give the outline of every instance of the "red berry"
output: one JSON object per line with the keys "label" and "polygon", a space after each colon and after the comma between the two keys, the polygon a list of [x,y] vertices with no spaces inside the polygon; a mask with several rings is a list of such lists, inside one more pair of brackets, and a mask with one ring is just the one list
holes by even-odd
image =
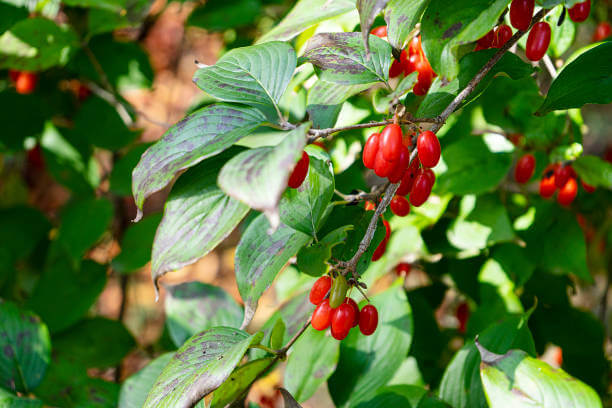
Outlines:
{"label": "red berry", "polygon": [[575,22],[581,22],[585,21],[588,17],[590,12],[591,4],[590,0],[589,0],[576,4],[568,10],[569,15],[571,20]]}
{"label": "red berry", "polygon": [[409,45],[408,49],[409,55],[415,55],[422,54],[423,52],[421,42],[421,36],[419,35],[414,37],[413,37]]}
{"label": "red berry", "polygon": [[406,276],[410,273],[411,269],[411,264],[409,263],[402,262],[397,265],[395,269],[398,276],[404,275]]}
{"label": "red berry", "polygon": [[593,193],[596,189],[597,188],[586,183],[582,180],[581,179],[581,184],[584,190],[588,193]]}
{"label": "red berry", "polygon": [[288,186],[292,188],[296,188],[300,187],[307,175],[309,166],[309,157],[307,153],[303,151],[301,160],[299,160],[290,176],[288,182]]}
{"label": "red berry", "polygon": [[378,26],[380,27],[373,28],[370,33],[371,34],[377,36],[381,38],[387,37],[387,26]]}
{"label": "red berry", "polygon": [[494,40],[492,44],[492,48],[501,48],[512,36],[512,30],[507,24],[499,25],[495,31],[495,36]]}
{"label": "red berry", "polygon": [[465,333],[470,313],[469,306],[464,302],[458,305],[456,312],[456,316],[459,322],[459,326],[458,329],[460,333]]}
{"label": "red berry", "polygon": [[16,82],[21,73],[21,72],[17,70],[12,70],[12,69],[8,71],[9,77],[12,82]]}
{"label": "red berry", "polygon": [[398,160],[401,151],[402,143],[402,134],[401,127],[397,124],[390,124],[385,127],[381,133],[380,138],[380,147],[382,151],[384,159],[388,161],[394,161]]}
{"label": "red berry", "polygon": [[363,149],[362,159],[365,167],[370,169],[374,168],[376,156],[379,149],[379,133],[374,133],[369,136]]}
{"label": "red berry", "polygon": [[355,300],[349,297],[348,296],[344,302],[348,304],[353,308],[355,317],[353,321],[352,326],[353,327],[357,326],[359,322],[359,312],[360,314],[359,308]]}
{"label": "red berry", "polygon": [[403,177],[400,185],[397,191],[396,190],[396,195],[404,196],[410,193],[420,166],[418,159],[415,159],[410,165]]}
{"label": "red berry", "polygon": [[557,188],[562,188],[567,182],[570,178],[575,177],[575,173],[571,165],[560,165],[555,168],[554,174],[555,178],[555,184]]}
{"label": "red berry", "polygon": [[390,238],[391,230],[389,222],[387,220],[383,219],[383,224],[385,228],[385,240],[387,240]]}
{"label": "red berry", "polygon": [[417,142],[417,146],[419,159],[422,165],[429,168],[435,167],[439,161],[441,152],[440,144],[438,139],[434,133],[430,131],[425,131],[419,135]]}
{"label": "red berry", "polygon": [[383,156],[382,150],[383,149],[379,148],[376,155],[374,167],[374,172],[380,177],[387,177],[393,170],[395,166],[395,162],[385,160]]}
{"label": "red berry", "polygon": [[310,292],[309,299],[312,304],[317,305],[321,304],[327,295],[331,287],[332,279],[328,276],[322,276],[314,283],[312,287]]}
{"label": "red berry", "polygon": [[36,86],[37,80],[37,75],[33,73],[29,72],[21,72],[16,81],[15,86],[17,93],[22,94],[29,94],[33,92]]}
{"label": "red berry", "polygon": [[494,30],[492,29],[486,34],[477,41],[477,47],[480,47],[480,49],[485,49],[490,48],[493,42],[494,38]]}
{"label": "red berry", "polygon": [[392,183],[397,183],[401,180],[407,169],[409,163],[410,157],[410,153],[406,147],[403,144],[400,149],[400,155],[398,159],[395,163],[394,168],[388,176],[389,181]]}
{"label": "red berry", "polygon": [[420,59],[421,58],[419,54],[413,54],[409,56],[402,60],[402,65],[405,77],[406,76],[407,76],[418,69],[416,69],[418,63]]}
{"label": "red berry", "polygon": [[612,26],[607,22],[600,22],[597,26],[595,31],[593,35],[593,42],[599,42],[609,37],[612,32]]}
{"label": "red berry", "polygon": [[515,169],[515,180],[519,183],[526,183],[533,175],[535,168],[535,157],[531,154],[526,154],[518,160]]}
{"label": "red berry", "polygon": [[519,30],[525,31],[528,29],[531,22],[534,10],[535,0],[513,0],[510,6],[510,21],[513,27]]}
{"label": "red berry", "polygon": [[[430,169],[421,169],[417,175],[410,193],[410,202],[413,206],[418,207],[422,205],[428,198],[430,194],[432,189],[434,176]],[[427,173],[431,171],[431,174]]]}
{"label": "red berry", "polygon": [[338,340],[344,339],[348,334],[352,326],[355,319],[355,310],[349,303],[343,303],[333,311],[331,318],[331,333],[334,338]]}
{"label": "red berry", "polygon": [[554,173],[553,175],[543,177],[540,182],[539,191],[540,196],[544,198],[550,198],[556,190],[555,179]]}
{"label": "red berry", "polygon": [[387,241],[387,237],[383,239],[374,252],[371,260],[374,262],[378,260],[382,257],[386,250]]}
{"label": "red berry", "polygon": [[430,169],[425,168],[421,170],[426,178],[428,179],[432,187],[434,185],[435,181],[435,176],[434,172]]}
{"label": "red berry", "polygon": [[373,334],[377,327],[378,323],[378,313],[376,307],[370,304],[368,304],[362,308],[360,313],[359,320],[359,326],[361,333],[367,336]]}
{"label": "red berry", "polygon": [[394,59],[390,67],[389,72],[389,78],[393,78],[397,77],[401,75],[403,71],[403,66],[401,62]]}
{"label": "red berry", "polygon": [[565,184],[559,191],[557,198],[558,203],[565,206],[569,206],[575,198],[577,194],[577,183],[575,178],[570,178]]}
{"label": "red berry", "polygon": [[38,143],[35,146],[27,151],[27,161],[28,165],[34,168],[41,170],[45,168],[45,163],[41,147]]}
{"label": "red berry", "polygon": [[547,22],[537,22],[532,28],[529,33],[526,45],[526,55],[529,60],[534,61],[538,61],[545,55],[549,45],[551,37],[551,28]]}
{"label": "red berry", "polygon": [[396,215],[402,217],[408,215],[410,211],[410,205],[408,201],[405,197],[396,195],[391,199],[390,206],[392,212]]}
{"label": "red berry", "polygon": [[366,201],[365,204],[365,210],[368,211],[374,211],[376,207],[376,206],[373,202],[369,201]]}
{"label": "red berry", "polygon": [[333,309],[329,306],[329,299],[326,299],[316,307],[312,315],[311,324],[314,329],[319,330],[325,330],[330,326],[331,322],[332,313]]}
{"label": "red berry", "polygon": [[[91,94],[91,90],[86,86],[82,84],[80,84],[78,88],[77,94],[77,98],[79,101],[83,101],[87,99],[90,95]],[[314,144],[321,143],[319,142],[314,142]]]}

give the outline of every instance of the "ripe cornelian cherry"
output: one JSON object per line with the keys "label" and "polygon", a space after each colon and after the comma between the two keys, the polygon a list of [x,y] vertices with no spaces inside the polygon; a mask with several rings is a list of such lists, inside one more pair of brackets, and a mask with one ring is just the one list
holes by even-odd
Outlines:
{"label": "ripe cornelian cherry", "polygon": [[592,39],[593,42],[598,42],[602,41],[610,36],[612,32],[612,26],[607,21],[605,22],[600,22],[597,26]]}
{"label": "ripe cornelian cherry", "polygon": [[392,212],[396,215],[402,217],[408,215],[410,211],[410,205],[408,201],[405,197],[396,195],[391,199],[390,206]]}
{"label": "ripe cornelian cherry", "polygon": [[374,262],[380,259],[384,254],[385,253],[388,240],[386,237],[385,239],[383,239],[375,250],[372,256],[371,260]]}
{"label": "ripe cornelian cherry", "polygon": [[538,61],[545,55],[549,45],[551,37],[551,28],[547,22],[537,22],[531,29],[529,33],[526,45],[526,55],[529,60],[534,61]]}
{"label": "ripe cornelian cherry", "polygon": [[299,160],[289,178],[288,182],[288,186],[292,188],[296,188],[300,187],[307,175],[309,166],[309,157],[305,150],[302,154],[302,158]]}
{"label": "ripe cornelian cherry", "polygon": [[549,198],[553,195],[556,190],[555,178],[554,173],[549,175],[545,175],[540,181],[539,192],[540,196],[544,198]]}
{"label": "ripe cornelian cherry", "polygon": [[571,165],[557,165],[554,172],[555,180],[555,184],[557,188],[562,188],[567,182],[571,178],[576,176],[576,175]]}
{"label": "ripe cornelian cherry", "polygon": [[570,178],[565,184],[559,191],[557,198],[558,203],[565,206],[569,206],[575,198],[577,194],[577,183],[575,178]]}
{"label": "ripe cornelian cherry", "polygon": [[429,131],[425,131],[419,135],[417,141],[417,146],[419,159],[421,164],[425,167],[431,168],[436,166],[440,159],[441,149],[439,141],[437,137],[433,132]]}
{"label": "ripe cornelian cherry", "polygon": [[568,11],[571,20],[575,22],[581,22],[585,21],[588,17],[590,12],[591,4],[590,0],[588,0],[583,2],[577,3],[572,7]]}
{"label": "ripe cornelian cherry", "polygon": [[18,78],[21,73],[21,72],[17,70],[12,70],[12,69],[8,71],[9,77],[12,82],[16,82]]}
{"label": "ripe cornelian cherry", "polygon": [[389,181],[392,183],[397,183],[401,180],[407,169],[409,163],[410,157],[410,153],[406,147],[403,144],[400,149],[400,155],[398,159],[395,163],[394,169],[392,171],[388,176]]}
{"label": "ripe cornelian cherry", "polygon": [[491,30],[477,41],[477,50],[490,48],[493,42],[495,35],[494,31],[492,28]]}
{"label": "ripe cornelian cherry", "polygon": [[359,322],[359,312],[360,314],[359,308],[355,300],[349,297],[348,296],[344,302],[348,304],[353,308],[354,312],[354,316],[355,316],[353,321],[352,326],[353,327],[357,326]]}
{"label": "ripe cornelian cherry", "polygon": [[414,37],[413,37],[409,44],[408,51],[410,56],[411,55],[421,54],[423,53],[421,40],[421,36],[419,35]]}
{"label": "ripe cornelian cherry", "polygon": [[387,37],[387,26],[378,26],[380,27],[373,28],[370,33],[371,34],[377,36],[381,38]]}
{"label": "ripe cornelian cherry", "polygon": [[582,180],[581,179],[581,184],[584,190],[588,193],[593,193],[596,189],[597,188],[586,183]]}
{"label": "ripe cornelian cherry", "polygon": [[402,178],[400,185],[397,191],[396,190],[396,195],[404,196],[410,193],[420,166],[418,159],[414,159]]}
{"label": "ripe cornelian cherry", "polygon": [[501,25],[496,28],[495,33],[494,39],[492,44],[492,48],[501,48],[512,36],[512,29],[506,24]]}
{"label": "ripe cornelian cherry", "polygon": [[464,302],[458,305],[456,312],[456,316],[459,322],[458,331],[461,333],[465,333],[470,313],[469,306]]}
{"label": "ripe cornelian cherry", "polygon": [[420,55],[418,54],[414,54],[407,56],[406,60],[402,60],[402,65],[405,77],[412,73],[416,71],[416,66],[420,59]]}
{"label": "ripe cornelian cherry", "polygon": [[416,177],[412,188],[409,196],[410,204],[416,207],[421,206],[428,198],[431,192],[432,187],[435,180],[435,177],[430,169],[423,169],[422,167]]}
{"label": "ripe cornelian cherry", "polygon": [[395,78],[401,75],[403,71],[403,66],[401,62],[394,59],[390,67],[389,72],[389,77],[391,78]]}
{"label": "ripe cornelian cherry", "polygon": [[349,332],[352,327],[355,317],[355,310],[349,303],[343,303],[335,309],[332,313],[331,320],[331,333],[334,338],[338,340],[342,340],[347,336]]}
{"label": "ripe cornelian cherry", "polygon": [[374,211],[376,207],[376,205],[371,201],[366,201],[365,204],[365,211]]}
{"label": "ripe cornelian cherry", "polygon": [[28,94],[32,93],[35,89],[37,81],[37,74],[25,71],[20,73],[15,83],[15,87],[18,94]]}
{"label": "ripe cornelian cherry", "polygon": [[379,144],[383,154],[383,158],[388,161],[394,161],[398,160],[401,151],[403,134],[402,135],[401,127],[397,124],[393,123],[386,126],[383,130],[380,135],[380,140]]}
{"label": "ripe cornelian cherry", "polygon": [[534,0],[512,0],[510,7],[510,21],[513,27],[519,30],[525,31],[528,29],[531,22],[534,10],[535,2]]}
{"label": "ripe cornelian cherry", "polygon": [[515,180],[519,183],[526,183],[533,175],[535,168],[535,157],[531,154],[525,154],[518,160],[515,169],[515,174],[514,172]]}
{"label": "ripe cornelian cherry", "polygon": [[325,298],[330,290],[332,283],[332,279],[328,276],[322,276],[314,283],[311,289],[309,297],[310,302],[315,305],[319,305]]}
{"label": "ripe cornelian cherry", "polygon": [[380,177],[387,177],[393,170],[395,166],[395,162],[385,160],[383,156],[382,150],[383,149],[379,147],[376,157],[374,167],[374,172]]}
{"label": "ripe cornelian cherry", "polygon": [[312,315],[311,324],[314,329],[319,330],[325,330],[330,326],[333,309],[330,307],[328,298],[326,299],[316,307]]}
{"label": "ripe cornelian cherry", "polygon": [[383,219],[383,221],[382,221],[385,228],[385,239],[387,240],[390,238],[391,230],[389,222],[387,220]]}
{"label": "ripe cornelian cherry", "polygon": [[363,149],[362,158],[365,167],[370,169],[374,168],[376,156],[379,149],[379,133],[374,133],[369,136]]}
{"label": "ripe cornelian cherry", "polygon": [[406,275],[407,277],[411,270],[411,264],[409,263],[402,262],[397,265],[395,269],[397,275],[399,276]]}
{"label": "ripe cornelian cherry", "polygon": [[360,313],[359,320],[359,326],[361,333],[367,336],[373,334],[377,327],[378,323],[378,313],[376,307],[370,304],[368,304],[362,308]]}

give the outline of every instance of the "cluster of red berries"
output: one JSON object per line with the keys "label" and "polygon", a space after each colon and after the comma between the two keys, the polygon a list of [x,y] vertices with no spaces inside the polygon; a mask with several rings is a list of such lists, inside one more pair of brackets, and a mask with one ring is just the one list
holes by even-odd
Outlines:
{"label": "cluster of red berries", "polygon": [[[539,194],[544,198],[548,198],[552,197],[558,188],[557,200],[561,205],[568,206],[572,203],[577,194],[578,186],[576,180],[577,176],[571,164],[555,163],[548,166],[545,170],[539,186]],[[533,155],[529,154],[524,154],[518,161],[515,167],[514,177],[517,182],[523,184],[527,182],[533,175],[535,168],[535,159]],[[581,183],[586,192],[591,193],[595,191],[595,187],[589,185],[583,181]]]}
{"label": "cluster of red berries", "polygon": [[301,158],[295,166],[289,178],[288,182],[288,186],[295,189],[299,188],[305,179],[307,175],[309,166],[309,155],[303,150]]}
{"label": "cluster of red berries", "polygon": [[38,78],[36,74],[28,71],[9,70],[9,76],[10,80],[14,83],[15,87],[17,93],[22,94],[30,94],[35,90]]}
{"label": "cluster of red berries", "polygon": [[378,323],[378,313],[376,307],[370,304],[364,306],[360,311],[356,302],[351,298],[346,296],[348,285],[346,280],[342,274],[333,279],[327,275],[319,278],[313,285],[311,289],[309,298],[311,303],[317,306],[312,315],[311,324],[314,329],[321,331],[331,327],[331,333],[334,338],[338,340],[342,340],[347,337],[350,330],[354,327],[359,326],[361,333],[367,336],[373,334],[377,327]]}
{"label": "cluster of red berries", "polygon": [[501,48],[512,36],[512,30],[509,26],[505,24],[501,24],[496,28],[492,29],[483,37],[478,40],[476,46],[475,51],[492,48]]}
{"label": "cluster of red berries", "polygon": [[[419,35],[412,38],[407,49],[402,50],[400,54],[400,59],[393,61],[389,71],[389,77],[394,78],[402,74],[406,76],[414,72],[418,72],[417,81],[413,88],[414,95],[425,95],[428,91],[434,78],[437,76],[433,70],[423,51],[421,41],[421,36]],[[373,29],[370,33],[381,38],[387,37],[387,26],[381,26]]]}

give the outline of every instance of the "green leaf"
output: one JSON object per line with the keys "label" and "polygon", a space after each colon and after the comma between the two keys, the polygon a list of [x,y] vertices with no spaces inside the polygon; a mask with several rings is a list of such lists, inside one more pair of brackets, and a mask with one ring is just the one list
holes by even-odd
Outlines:
{"label": "green leaf", "polygon": [[206,395],[218,388],[230,375],[242,358],[250,345],[258,343],[262,337],[261,333],[251,335],[241,330],[224,327],[216,327],[193,336],[179,349],[162,372],[149,392],[143,408],[151,408],[161,406],[171,406],[179,408],[185,408],[193,406]]}
{"label": "green leaf", "polygon": [[309,155],[309,171],[302,185],[296,189],[290,188],[286,189],[279,204],[279,212],[281,221],[286,225],[306,234],[316,237],[316,233],[320,226],[329,203],[334,193],[335,188],[333,170],[329,156],[318,149],[306,147],[306,151]]}
{"label": "green leaf", "polygon": [[236,102],[256,107],[266,113],[272,118],[274,113],[278,113],[278,120],[281,116],[278,105],[283,94],[294,72],[297,62],[295,52],[289,44],[278,42],[271,42],[252,46],[233,49],[222,56],[215,65],[203,68],[197,70],[193,79],[198,87],[215,98],[229,102]]}
{"label": "green leaf", "polygon": [[297,128],[287,133],[279,144],[273,147],[263,147],[247,150],[235,156],[224,165],[219,174],[218,181],[219,187],[230,196],[246,204],[252,208],[264,212],[271,222],[272,227],[275,228],[279,221],[278,206],[282,193],[286,189],[290,174],[298,161],[302,156],[302,152],[306,143],[306,135],[311,124],[302,124]]}
{"label": "green leaf", "polygon": [[228,379],[214,392],[211,404],[211,408],[223,408],[245,395],[256,378],[271,367],[276,360],[272,357],[268,357],[249,362],[235,369]]}
{"label": "green leaf", "polygon": [[21,7],[14,7],[13,5],[4,3],[0,3],[0,14],[2,17],[0,20],[0,34],[11,28],[15,23],[28,17],[28,13],[26,9]]}
{"label": "green leaf", "polygon": [[[480,355],[476,346],[473,341],[468,341],[455,355],[447,367],[441,382],[439,394],[440,398],[455,408],[463,408],[482,407],[486,406],[485,396],[479,376]],[[532,337],[527,327],[527,316],[512,316],[501,322],[491,326],[479,335],[479,341],[489,349],[504,353],[513,348],[520,348],[535,356],[535,350]]]}
{"label": "green leaf", "polygon": [[137,207],[140,211],[136,219],[140,219],[145,198],[169,185],[179,172],[195,165],[205,159],[221,152],[228,148],[243,137],[248,135],[266,120],[257,109],[220,104],[209,106],[199,110],[183,119],[168,130],[164,135],[161,140],[147,150],[134,170],[132,176],[132,186]]}
{"label": "green leaf", "polygon": [[187,20],[187,25],[200,27],[210,31],[222,31],[227,29],[243,27],[253,23],[261,12],[262,5],[260,0],[238,0],[230,2],[212,2],[196,8],[190,15]]}
{"label": "green leaf", "polygon": [[388,83],[388,73],[391,62],[391,48],[387,42],[375,36],[370,36],[371,58],[366,58],[366,51],[359,33],[323,33],[313,36],[308,42],[302,58],[311,63],[319,69],[318,76],[321,80],[344,85],[366,84],[376,82]]}
{"label": "green leaf", "polygon": [[434,397],[429,397],[425,388],[414,385],[392,385],[381,387],[373,398],[356,406],[358,408],[377,408],[394,407],[417,408],[447,408],[447,405]]}
{"label": "green leaf", "polygon": [[86,367],[93,367],[102,368],[115,366],[133,349],[136,344],[132,336],[121,322],[100,317],[85,319],[70,329],[53,338],[54,354],[75,362]]}
{"label": "green leaf", "polygon": [[[317,331],[310,326],[293,346],[292,351],[288,358],[284,376],[284,385],[297,401],[302,402],[310,398],[321,385],[326,382],[335,369],[338,361],[340,347],[340,343],[331,337],[327,331]],[[316,353],[312,352],[316,349]]]}
{"label": "green leaf", "polygon": [[286,41],[291,39],[310,27],[323,21],[339,15],[350,12],[355,10],[355,0],[300,0],[281,22],[261,37],[259,38],[258,43],[262,43],[276,40],[281,41]]}
{"label": "green leaf", "polygon": [[119,12],[123,9],[123,5],[127,2],[124,0],[62,0],[66,5],[85,8],[97,8],[104,9],[110,11]]}
{"label": "green leaf", "polygon": [[282,319],[278,319],[270,332],[269,346],[274,350],[278,350],[282,348],[284,341],[284,336],[286,329],[286,327]]}
{"label": "green leaf", "polygon": [[385,20],[387,24],[387,38],[392,47],[399,50],[403,49],[405,43],[414,27],[420,20],[422,15],[430,0],[414,0],[410,1],[400,0],[390,0],[385,10]]}
{"label": "green leaf", "polygon": [[162,218],[162,214],[154,214],[144,218],[140,222],[128,226],[121,240],[121,251],[112,261],[112,266],[115,271],[125,274],[133,272],[145,266],[151,260],[151,252],[154,240],[155,233]]}
{"label": "green leaf", "polygon": [[153,245],[152,260],[152,275],[155,282],[167,272],[179,269],[194,262],[207,254],[229,235],[249,211],[247,206],[223,193],[216,184],[217,173],[223,164],[237,152],[234,148],[220,155],[199,164],[181,177],[174,186],[166,204],[163,218],[158,228]]}
{"label": "green leaf", "polygon": [[491,194],[476,197],[472,195],[464,196],[461,200],[458,216],[451,226],[447,231],[447,235],[449,242],[459,249],[466,250],[480,250],[499,242],[507,242],[511,240],[515,237],[506,209],[497,195]]}
{"label": "green leaf", "polygon": [[103,33],[111,32],[115,29],[138,26],[144,19],[149,12],[152,4],[149,0],[139,0],[129,1],[121,0],[123,9],[118,12],[114,12],[107,9],[99,8],[90,8],[87,15],[88,21],[88,34],[92,36]]}
{"label": "green leaf", "polygon": [[115,162],[109,178],[110,185],[109,190],[120,196],[130,196],[132,193],[132,172],[138,163],[141,157],[144,153],[151,145],[150,143],[142,143],[134,146],[117,161]]}
{"label": "green leaf", "polygon": [[113,216],[113,208],[111,203],[106,199],[87,198],[72,202],[67,205],[62,209],[61,220],[62,221],[57,233],[57,240],[67,252],[71,256],[76,260],[80,259],[86,251],[97,242],[109,226]]}
{"label": "green leaf", "polygon": [[608,189],[612,189],[612,164],[596,156],[588,155],[581,156],[573,162],[572,166],[583,181],[590,185],[598,187],[603,187]]}
{"label": "green leaf", "polygon": [[[0,407],[7,408],[43,408],[43,402],[39,400],[26,397],[19,397],[4,390],[5,389],[0,388]],[[1,3],[0,6],[0,13],[3,8]]]}
{"label": "green leaf", "polygon": [[352,230],[353,226],[347,225],[338,228],[330,232],[321,240],[301,249],[297,255],[297,266],[300,271],[312,276],[321,276],[326,272],[328,267],[327,262],[332,256],[332,249],[336,246],[344,243],[348,235],[348,232]]}
{"label": "green leaf", "polygon": [[366,54],[369,54],[369,33],[373,23],[376,18],[385,7],[389,0],[356,0],[356,6],[360,16],[361,30],[363,40],[366,52]]}
{"label": "green leaf", "polygon": [[590,407],[602,407],[601,401],[593,389],[569,375],[561,369],[555,369],[540,360],[530,357],[523,350],[512,350],[503,355],[492,353],[482,346],[477,344],[482,360],[480,374],[489,406],[537,407],[548,408],[563,406]]}
{"label": "green leaf", "polygon": [[449,80],[456,78],[459,72],[458,57],[458,50],[459,46],[473,42],[485,35],[496,23],[499,17],[509,4],[511,0],[462,0],[451,2],[444,0],[432,0],[424,14],[421,21],[421,32],[423,49],[434,71],[440,76]]}
{"label": "green leaf", "polygon": [[581,0],[537,0],[537,4],[544,8],[551,8],[557,5],[564,5],[568,8],[570,8],[576,4],[577,3],[581,2]]}
{"label": "green leaf", "polygon": [[281,224],[272,234],[268,234],[270,224],[264,215],[260,215],[250,223],[243,235],[237,247],[235,257],[235,271],[239,292],[245,304],[245,313],[242,327],[246,327],[253,317],[259,299],[263,293],[270,285],[278,273],[283,267],[298,251],[302,247],[310,241],[312,237]]}
{"label": "green leaf", "polygon": [[512,164],[511,146],[503,136],[497,135],[486,135],[485,137],[471,136],[463,137],[456,142],[444,147],[442,155],[447,168],[445,172],[441,174],[436,181],[436,190],[442,192],[448,192],[459,195],[474,194],[479,194],[490,190],[497,186],[506,175]]}
{"label": "green leaf", "polygon": [[13,260],[16,260],[28,256],[47,235],[51,227],[51,225],[45,216],[39,211],[33,208],[25,206],[18,206],[9,208],[0,209],[0,247],[3,252]]}
{"label": "green leaf", "polygon": [[[450,81],[444,81],[439,77],[434,80],[425,98],[421,103],[416,114],[419,117],[434,117],[440,114],[459,93],[463,90],[476,74],[491,58],[495,53],[497,49],[489,49],[467,54],[460,60],[458,76]],[[477,98],[487,87],[490,83],[494,76],[504,73],[513,79],[518,79],[529,75],[534,72],[534,68],[519,58],[516,54],[510,53],[505,53],[499,61],[493,66],[489,72],[479,83],[466,99],[462,102],[462,106]]]}
{"label": "green leaf", "polygon": [[242,309],[231,296],[219,287],[199,282],[193,281],[175,285],[166,286],[167,294],[165,300],[165,306],[166,322],[170,336],[178,348],[191,336],[201,331],[217,326],[237,327],[241,324]]}
{"label": "green leaf", "polygon": [[555,8],[552,12],[545,16],[544,20],[548,22],[551,28],[551,33],[550,50],[553,56],[559,58],[567,51],[574,41],[576,30],[576,25],[567,15],[562,24],[558,27],[557,23],[564,8],[560,6]]}
{"label": "green leaf", "polygon": [[67,63],[78,44],[77,34],[68,26],[59,26],[53,21],[40,17],[35,17],[19,21],[0,37],[0,68],[9,68],[30,71],[41,71],[57,65],[63,65]]}
{"label": "green leaf", "polygon": [[143,368],[126,379],[122,385],[120,390],[118,408],[141,408],[145,401],[148,393],[154,384],[156,379],[161,373],[163,369],[171,359],[173,355],[172,353],[166,353],[151,361]]}
{"label": "green leaf", "polygon": [[52,115],[52,109],[48,106],[46,101],[37,93],[26,95],[22,95],[10,90],[5,90],[0,93],[0,120],[3,124],[3,130],[0,134],[0,147],[4,147],[16,151],[24,149],[23,143],[28,136],[34,136],[40,133],[43,129],[45,124],[45,120]]}
{"label": "green leaf", "polygon": [[551,85],[545,100],[536,113],[542,115],[554,110],[559,110],[573,108],[579,108],[588,103],[605,104],[612,102],[612,42],[607,41],[585,51],[563,68]]}
{"label": "green leaf", "polygon": [[306,109],[312,122],[314,128],[322,128],[333,127],[338,117],[343,103],[351,97],[369,88],[374,84],[341,85],[336,83],[327,82],[319,78],[308,91]]}
{"label": "green leaf", "polygon": [[400,358],[389,358],[389,356],[406,356],[410,347],[412,336],[412,316],[411,309],[399,280],[395,285],[371,299],[373,305],[377,308],[379,315],[379,323],[376,331],[371,336],[364,336],[357,330],[353,329],[348,336],[340,345],[340,356],[337,369],[328,381],[329,391],[336,406],[341,407],[355,406],[372,398],[378,389],[389,381],[402,362]]}
{"label": "green leaf", "polygon": [[80,267],[75,267],[74,262],[69,256],[63,254],[50,257],[40,278],[30,298],[27,303],[28,307],[38,313],[47,325],[51,333],[57,333],[71,326],[77,322],[86,314],[102,292],[107,282],[106,267],[90,260],[86,260],[80,263]]}
{"label": "green leaf", "polygon": [[13,303],[4,301],[0,301],[0,352],[0,385],[9,390],[27,393],[41,383],[50,360],[51,347],[49,334],[46,326],[41,322],[39,317],[31,312],[22,309]]}

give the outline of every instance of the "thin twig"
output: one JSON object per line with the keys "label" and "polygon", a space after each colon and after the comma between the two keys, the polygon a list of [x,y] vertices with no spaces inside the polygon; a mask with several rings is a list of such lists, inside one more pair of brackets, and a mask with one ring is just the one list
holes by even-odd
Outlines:
{"label": "thin twig", "polygon": [[557,77],[557,70],[548,54],[545,54],[542,60],[549,74],[553,80]]}
{"label": "thin twig", "polygon": [[284,355],[289,349],[298,339],[306,330],[310,325],[311,321],[311,318],[309,318],[304,325],[289,341],[280,351],[279,355]]}
{"label": "thin twig", "polygon": [[376,201],[382,193],[387,187],[388,183],[384,183],[373,187],[370,193],[360,191],[354,194],[344,194],[335,188],[334,193],[339,196],[348,203],[355,203],[359,201],[365,200]]}
{"label": "thin twig", "polygon": [[[350,130],[368,128],[383,126],[393,123],[393,119],[382,120],[384,121],[363,123],[353,125],[334,128],[316,129],[310,129],[308,133],[310,135],[307,143],[311,143],[320,138],[324,138],[334,133]],[[439,119],[437,118],[415,118],[410,120],[406,119],[398,121],[401,124],[406,124],[413,125],[417,123],[437,123]]]}

